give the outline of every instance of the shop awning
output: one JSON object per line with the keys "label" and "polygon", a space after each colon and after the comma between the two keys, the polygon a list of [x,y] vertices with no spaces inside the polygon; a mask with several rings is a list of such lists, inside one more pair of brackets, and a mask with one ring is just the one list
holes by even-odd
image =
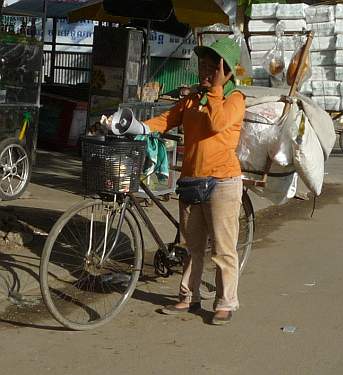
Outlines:
{"label": "shop awning", "polygon": [[[18,1],[9,1],[10,5],[3,7],[3,13],[13,15],[22,16],[26,16],[41,17],[44,11],[44,0],[20,0]],[[60,18],[67,17],[68,13],[74,10],[79,8],[87,2],[87,0],[47,0],[47,17],[56,17]]]}

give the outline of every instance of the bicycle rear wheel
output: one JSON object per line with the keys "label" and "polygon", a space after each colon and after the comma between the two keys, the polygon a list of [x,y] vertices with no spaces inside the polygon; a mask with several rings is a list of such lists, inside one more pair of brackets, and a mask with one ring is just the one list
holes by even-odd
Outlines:
{"label": "bicycle rear wheel", "polygon": [[[49,234],[42,253],[40,268],[40,281],[42,296],[51,314],[65,327],[75,330],[86,330],[98,327],[113,318],[121,309],[130,297],[134,290],[142,267],[142,251],[138,243],[137,225],[130,215],[126,212],[121,227],[119,224],[120,210],[118,206],[112,207],[100,200],[84,201],[73,207],[63,214],[55,224]],[[118,232],[118,243],[107,260],[101,262],[103,249],[109,250]]]}
{"label": "bicycle rear wheel", "polygon": [[[251,250],[254,232],[254,220],[253,207],[250,199],[246,191],[243,191],[241,208],[239,222],[239,234],[237,246],[237,250],[239,259],[239,272],[242,273],[247,263]],[[211,299],[215,297],[215,283],[216,267],[211,258],[211,249],[210,247],[205,251],[204,266],[200,288],[200,292],[202,299]]]}

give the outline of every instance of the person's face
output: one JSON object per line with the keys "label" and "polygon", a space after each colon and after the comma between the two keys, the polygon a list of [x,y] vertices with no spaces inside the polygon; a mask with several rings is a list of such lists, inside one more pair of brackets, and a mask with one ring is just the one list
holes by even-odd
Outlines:
{"label": "person's face", "polygon": [[[210,56],[206,55],[200,58],[199,59],[199,77],[200,85],[208,88],[212,86],[213,84],[213,80],[220,68],[220,59],[215,59]],[[224,65],[224,72],[226,75],[230,71],[226,65],[225,63]]]}
{"label": "person's face", "polygon": [[204,87],[211,87],[213,83],[213,79],[216,73],[220,66],[219,67],[219,62],[215,61],[209,56],[206,55],[200,58],[199,59],[199,75],[200,85]]}

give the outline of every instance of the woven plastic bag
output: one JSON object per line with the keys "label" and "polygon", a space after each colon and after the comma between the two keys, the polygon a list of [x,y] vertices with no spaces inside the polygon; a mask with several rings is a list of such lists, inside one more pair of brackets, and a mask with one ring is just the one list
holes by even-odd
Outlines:
{"label": "woven plastic bag", "polygon": [[297,132],[293,134],[293,162],[296,170],[305,184],[309,189],[312,192],[317,196],[321,193],[324,177],[324,154],[320,143],[316,134],[302,110],[298,114],[297,127],[293,129]]}

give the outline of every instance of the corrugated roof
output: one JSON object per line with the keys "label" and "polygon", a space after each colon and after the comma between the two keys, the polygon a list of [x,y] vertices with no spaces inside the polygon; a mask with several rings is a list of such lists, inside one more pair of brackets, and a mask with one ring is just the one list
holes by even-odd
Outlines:
{"label": "corrugated roof", "polygon": [[[7,14],[23,16],[29,16],[42,17],[44,10],[44,0],[20,0],[8,6],[3,8],[3,13]],[[47,0],[47,17],[56,17],[60,18],[67,17],[68,13],[72,11],[81,7],[88,0]]]}

